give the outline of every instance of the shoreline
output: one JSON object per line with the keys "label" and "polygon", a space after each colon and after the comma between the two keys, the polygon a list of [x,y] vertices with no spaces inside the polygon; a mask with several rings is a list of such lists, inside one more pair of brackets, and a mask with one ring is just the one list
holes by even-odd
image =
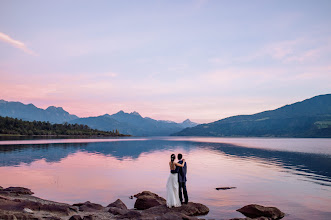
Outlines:
{"label": "shoreline", "polygon": [[[29,189],[22,187],[9,187],[4,189],[0,185],[0,219],[5,219],[44,220],[106,220],[129,219],[152,220],[175,220],[180,219],[193,220],[204,219],[204,216],[208,214],[209,208],[203,204],[192,202],[187,204],[183,204],[179,207],[168,208],[166,205],[166,200],[156,194],[149,191],[144,191],[135,195],[136,200],[133,209],[128,209],[126,205],[119,199],[111,203],[105,207],[101,205],[89,201],[73,204],[62,203],[44,199],[33,196],[34,193]],[[235,218],[230,220],[266,220],[279,219],[283,218],[285,214],[275,207],[266,207],[255,204],[251,204],[236,210],[246,216],[242,218]]]}
{"label": "shoreline", "polygon": [[130,135],[122,134],[114,136],[115,135],[30,135],[12,134],[0,134],[0,137],[133,137]]}

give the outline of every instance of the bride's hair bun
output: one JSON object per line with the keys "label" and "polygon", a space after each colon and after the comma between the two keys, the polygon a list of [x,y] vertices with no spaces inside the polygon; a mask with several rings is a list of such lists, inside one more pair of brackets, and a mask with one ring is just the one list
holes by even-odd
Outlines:
{"label": "bride's hair bun", "polygon": [[173,162],[174,161],[176,157],[175,154],[171,154],[171,161]]}

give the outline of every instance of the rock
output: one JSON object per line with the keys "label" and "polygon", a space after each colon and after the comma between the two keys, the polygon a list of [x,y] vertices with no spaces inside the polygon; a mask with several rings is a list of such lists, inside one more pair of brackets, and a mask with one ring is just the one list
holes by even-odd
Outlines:
{"label": "rock", "polygon": [[51,216],[47,217],[43,217],[43,220],[63,220],[59,217],[54,216]]}
{"label": "rock", "polygon": [[162,205],[154,207],[151,208],[144,211],[144,212],[152,214],[165,214],[169,212],[181,213],[188,216],[195,216],[204,215],[208,214],[209,210],[210,209],[206,206],[202,204],[198,203],[189,202],[188,204],[185,204],[179,207],[168,208],[166,205]]}
{"label": "rock", "polygon": [[8,211],[23,211],[24,206],[22,207],[20,206],[20,202],[18,202],[8,199],[0,199],[0,210],[5,211],[3,210]]}
{"label": "rock", "polygon": [[86,201],[88,202],[82,203],[73,204],[73,206],[77,206],[79,207],[79,211],[89,211],[102,210],[104,207],[102,205],[94,203],[91,203],[90,201]]}
{"label": "rock", "polygon": [[30,195],[34,194],[30,189],[22,187],[9,187],[3,190],[3,191],[12,193],[21,194]]}
{"label": "rock", "polygon": [[4,188],[0,186],[0,190],[2,190]]}
{"label": "rock", "polygon": [[84,215],[83,220],[95,220],[96,218],[92,215],[87,215],[89,216],[85,216]]}
{"label": "rock", "polygon": [[55,212],[63,214],[68,215],[72,214],[73,210],[75,212],[77,212],[77,208],[76,210],[75,207],[71,207],[70,205],[51,204],[45,204],[41,206],[41,210],[49,212]]}
{"label": "rock", "polygon": [[154,197],[160,197],[158,195],[149,191],[143,191],[143,192],[135,194],[134,197],[139,198],[141,196],[145,196],[146,195]]}
{"label": "rock", "polygon": [[109,204],[107,207],[115,207],[121,209],[127,209],[127,206],[119,199],[118,199],[114,202]]}
{"label": "rock", "polygon": [[216,190],[223,190],[234,189],[237,187],[220,187],[216,188]]}
{"label": "rock", "polygon": [[144,191],[141,193],[139,193],[133,196],[137,198],[137,199],[133,207],[139,210],[143,210],[148,209],[152,207],[161,205],[166,204],[166,200],[163,198],[154,193],[148,191]]}
{"label": "rock", "polygon": [[36,217],[34,217],[34,216],[30,214],[19,213],[15,213],[13,214],[1,214],[0,217],[1,220],[40,220],[40,218]]}
{"label": "rock", "polygon": [[127,209],[122,209],[115,207],[110,207],[108,211],[108,212],[113,214],[116,215],[123,215],[127,213],[128,212],[130,211]]}
{"label": "rock", "polygon": [[75,211],[76,207],[73,207],[67,204],[57,203],[45,203],[27,200],[23,200],[19,199],[11,200],[7,199],[9,200],[0,200],[0,210],[23,212],[30,213],[34,211],[43,211],[65,215],[69,215],[73,211]]}
{"label": "rock", "polygon": [[29,213],[33,213],[33,211],[32,210],[28,208],[24,208],[23,211],[24,212]]}
{"label": "rock", "polygon": [[185,204],[180,207],[176,207],[175,209],[180,210],[180,212],[189,216],[192,216],[205,215],[209,213],[209,208],[206,206],[202,204],[198,203],[189,202],[188,204]]}
{"label": "rock", "polygon": [[133,210],[131,210],[129,211],[123,215],[122,215],[116,218],[119,219],[141,219],[142,215],[139,211]]}
{"label": "rock", "polygon": [[2,190],[0,190],[0,195],[10,195],[10,192]]}
{"label": "rock", "polygon": [[171,212],[164,214],[161,216],[155,217],[156,220],[184,220],[182,219],[187,220],[198,220],[198,218],[194,217],[192,217],[185,215],[181,213],[180,213]]}
{"label": "rock", "polygon": [[0,214],[0,219],[3,220],[17,220],[16,216],[12,214]]}
{"label": "rock", "polygon": [[280,219],[284,217],[285,215],[285,214],[275,207],[265,207],[260,205],[254,204],[249,204],[251,205],[247,205],[237,210],[237,211],[250,218],[266,217],[272,219]]}
{"label": "rock", "polygon": [[56,203],[49,203],[44,204],[40,202],[36,202],[27,200],[19,203],[18,207],[21,207],[21,211],[23,208],[28,208],[35,211],[44,211],[54,213],[54,212],[60,214],[65,215],[69,215],[73,212],[71,211],[78,211],[74,208],[76,207],[69,206],[71,205]]}
{"label": "rock", "polygon": [[271,218],[263,217],[259,217],[257,218],[234,218],[229,220],[271,220]]}
{"label": "rock", "polygon": [[0,200],[9,200],[7,197],[1,196],[0,195]]}
{"label": "rock", "polygon": [[69,220],[82,220],[82,217],[79,215],[74,215],[70,217]]}

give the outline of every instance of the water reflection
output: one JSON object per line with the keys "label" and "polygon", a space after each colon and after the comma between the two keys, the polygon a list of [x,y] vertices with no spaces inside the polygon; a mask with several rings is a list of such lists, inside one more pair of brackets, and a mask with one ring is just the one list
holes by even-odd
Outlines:
{"label": "water reflection", "polygon": [[[191,200],[206,204],[210,207],[211,211],[207,218],[217,218],[215,219],[242,217],[241,214],[234,212],[237,208],[250,203],[257,203],[277,206],[290,215],[288,219],[304,219],[308,216],[316,216],[320,219],[330,215],[328,204],[331,204],[330,182],[331,184],[330,155],[248,148],[226,143],[215,143],[169,140],[147,140],[143,141],[125,141],[98,143],[18,145],[6,145],[0,146],[0,176],[6,178],[0,178],[0,186],[21,185],[30,188],[39,196],[54,200],[72,203],[89,200],[106,205],[118,198],[122,199],[129,207],[133,207],[133,201],[128,196],[143,190],[151,190],[165,197],[165,184],[168,173],[167,163],[172,152],[183,153],[189,164],[188,183],[189,193]],[[238,189],[220,192],[213,188],[221,186],[236,186]]]}
{"label": "water reflection", "polygon": [[210,144],[211,148],[217,151],[224,152],[226,155],[238,157],[245,159],[260,160],[266,164],[270,164],[280,166],[286,169],[290,172],[299,175],[303,175],[308,177],[312,179],[315,183],[325,185],[331,186],[331,156],[329,155],[297,152],[280,151],[260,149],[249,148],[245,148],[231,145],[227,144]]}
{"label": "water reflection", "polygon": [[214,150],[217,153],[224,153],[224,155],[232,157],[237,157],[241,159],[259,161],[262,163],[280,166],[286,169],[290,172],[299,175],[303,175],[312,179],[315,183],[320,184],[331,185],[331,156],[329,155],[294,152],[269,150],[263,149],[247,148],[229,144],[215,143],[195,143],[184,141],[179,141],[150,140],[148,141],[134,141],[122,142],[96,143],[62,144],[25,145],[5,145],[0,147],[0,166],[17,166],[22,163],[29,164],[36,160],[45,159],[46,162],[57,162],[71,154],[80,151],[114,157],[122,161],[125,158],[136,159],[143,153],[181,148],[187,151],[191,149],[198,148]]}

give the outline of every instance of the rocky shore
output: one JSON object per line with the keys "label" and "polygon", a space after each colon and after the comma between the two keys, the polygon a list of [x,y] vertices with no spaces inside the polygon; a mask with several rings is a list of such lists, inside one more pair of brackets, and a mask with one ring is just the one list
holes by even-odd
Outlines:
{"label": "rocky shore", "polygon": [[[88,202],[73,204],[73,205],[46,200],[33,196],[34,193],[29,189],[21,187],[12,187],[4,188],[0,187],[0,220],[82,220],[125,219],[156,220],[189,220],[204,219],[204,215],[208,214],[209,208],[203,204],[190,202],[179,207],[173,208],[167,208],[165,199],[152,192],[146,190],[133,196],[137,198],[133,209],[128,209],[126,205],[119,199],[111,203],[105,207],[101,205],[87,201]],[[265,207],[253,204],[237,209],[248,218],[237,218],[232,220],[247,219],[245,220],[255,219],[264,220],[279,219],[284,217],[284,213],[274,207]]]}

